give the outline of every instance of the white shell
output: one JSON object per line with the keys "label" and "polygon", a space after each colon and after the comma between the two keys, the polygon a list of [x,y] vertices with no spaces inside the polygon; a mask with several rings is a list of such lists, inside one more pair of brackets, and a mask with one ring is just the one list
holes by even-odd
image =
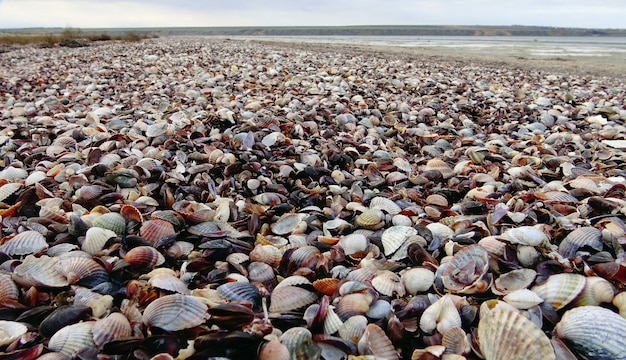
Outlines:
{"label": "white shell", "polygon": [[401,225],[397,225],[389,228],[385,230],[381,236],[381,240],[383,247],[383,251],[386,256],[388,256],[392,254],[401,247],[408,238],[413,235],[418,235],[418,230],[410,226]]}
{"label": "white shell", "polygon": [[528,309],[545,301],[534,292],[530,290],[526,289],[520,289],[511,292],[504,296],[503,299],[504,301],[518,309]]}
{"label": "white shell", "polygon": [[416,295],[418,293],[426,291],[431,288],[434,282],[435,278],[434,272],[426,268],[414,268],[404,271],[401,276],[402,282],[408,294],[412,295]]}
{"label": "white shell", "polygon": [[548,241],[548,236],[541,230],[535,227],[531,226],[520,226],[522,227],[512,228],[504,232],[501,236],[501,238],[513,244],[517,244],[534,246],[538,246]]}
{"label": "white shell", "polygon": [[27,327],[21,323],[12,321],[8,321],[0,320],[0,346],[4,346],[12,343],[23,335],[28,331]]}
{"label": "white shell", "polygon": [[50,350],[59,352],[68,357],[73,357],[81,351],[88,348],[96,348],[95,344],[93,340],[93,335],[92,331],[95,323],[95,321],[87,321],[65,326],[57,332],[49,339],[48,346]]}
{"label": "white shell", "polygon": [[157,327],[166,331],[174,331],[187,329],[203,324],[209,317],[207,305],[197,297],[178,294],[172,294],[161,297],[155,300],[148,305],[144,311],[143,316],[143,323],[149,327]]}

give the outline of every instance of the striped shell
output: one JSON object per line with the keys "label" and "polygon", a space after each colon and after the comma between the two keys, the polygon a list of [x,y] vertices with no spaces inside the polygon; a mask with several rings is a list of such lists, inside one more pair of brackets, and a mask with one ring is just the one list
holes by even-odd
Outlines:
{"label": "striped shell", "polygon": [[0,247],[0,252],[3,252],[11,256],[21,256],[35,253],[39,253],[49,248],[44,236],[36,231],[28,230],[18,234],[4,242]]}
{"label": "striped shell", "polygon": [[442,175],[445,180],[454,176],[454,172],[452,168],[444,161],[440,159],[435,158],[428,161],[424,167],[422,171],[439,171]]}
{"label": "striped shell", "polygon": [[249,255],[251,261],[262,262],[277,268],[282,258],[282,252],[275,246],[271,245],[267,245],[257,244],[252,250]]}
{"label": "striped shell", "polygon": [[172,294],[161,297],[151,302],[146,308],[143,313],[143,322],[148,328],[155,327],[167,331],[177,331],[195,327],[200,325],[209,319],[208,308],[206,304],[198,298],[192,296],[177,294]]}
{"label": "striped shell", "polygon": [[23,179],[27,178],[28,174],[28,172],[26,169],[14,167],[12,166],[8,166],[0,172],[0,179],[1,179],[12,182]]}
{"label": "striped shell", "polygon": [[417,229],[410,226],[397,225],[387,228],[383,233],[381,237],[381,241],[383,246],[384,255],[389,256],[398,250],[405,242],[410,236],[417,235],[418,233]]}
{"label": "striped shell", "polygon": [[544,283],[533,287],[530,289],[538,295],[553,307],[557,311],[568,305],[570,303],[582,292],[586,284],[586,278],[582,275],[570,273],[562,273],[550,276]]}
{"label": "striped shell", "polygon": [[114,231],[98,227],[92,227],[87,230],[84,240],[81,245],[81,250],[82,250],[92,255],[96,255],[102,251],[109,240],[116,237],[117,235]]}
{"label": "striped shell", "polygon": [[513,244],[517,244],[534,246],[538,246],[542,244],[548,240],[548,236],[541,230],[532,226],[519,226],[521,227],[512,228],[504,232],[501,236],[501,238]]}
{"label": "striped shell", "polygon": [[231,301],[246,301],[252,304],[253,309],[258,309],[261,305],[261,295],[258,288],[254,285],[248,282],[231,282],[220,285],[221,286],[217,287],[217,291],[222,297]]}
{"label": "striped shell", "polygon": [[502,359],[515,360],[548,360],[555,359],[555,355],[550,341],[541,329],[536,326],[530,321],[516,311],[504,308],[496,308],[480,317],[478,328],[478,340],[481,352],[486,360],[498,360]]}
{"label": "striped shell", "polygon": [[172,235],[176,233],[173,225],[169,222],[164,220],[158,219],[153,219],[155,220],[150,220],[143,223],[140,229],[140,236],[147,240],[149,242],[153,244],[165,236]]}
{"label": "striped shell", "polygon": [[537,274],[535,270],[529,269],[517,269],[501,275],[494,280],[492,291],[497,295],[505,295],[510,292],[527,288],[532,284],[535,279]]}
{"label": "striped shell", "polygon": [[12,195],[16,193],[22,186],[22,184],[20,183],[7,183],[1,186],[0,187],[0,202],[4,201]]}
{"label": "striped shell", "polygon": [[70,284],[74,284],[79,282],[82,280],[93,279],[97,283],[108,281],[109,277],[107,271],[97,262],[91,258],[81,257],[67,257],[59,260],[56,264],[56,270],[65,277]]}
{"label": "striped shell", "polygon": [[0,303],[8,301],[13,301],[17,300],[20,294],[16,284],[12,279],[10,274],[0,273]]}
{"label": "striped shell", "polygon": [[132,329],[129,321],[124,315],[118,312],[115,312],[102,319],[97,320],[92,330],[94,343],[99,348],[116,339],[122,339],[129,338],[132,334]]}
{"label": "striped shell", "polygon": [[356,345],[363,334],[368,324],[368,321],[366,317],[362,315],[356,315],[347,319],[339,329],[338,333],[341,338],[352,343]]}
{"label": "striped shell", "polygon": [[479,245],[470,245],[457,252],[450,261],[443,272],[442,278],[444,287],[454,293],[480,293],[488,290],[488,285],[482,284],[482,279],[489,269],[489,255],[487,251]]}
{"label": "striped shell", "polygon": [[190,291],[187,285],[182,280],[175,276],[168,274],[161,273],[153,276],[149,279],[148,283],[154,288],[165,290],[186,295],[190,295]]}
{"label": "striped shell", "polygon": [[26,186],[30,186],[43,180],[47,177],[46,173],[42,171],[34,171],[25,179],[24,184]]}
{"label": "striped shell", "polygon": [[560,243],[558,251],[562,256],[569,258],[575,256],[578,249],[585,247],[589,247],[597,251],[601,251],[603,247],[602,238],[602,231],[596,228],[588,226],[589,227],[581,227],[574,230],[567,235]]}
{"label": "striped shell", "polygon": [[150,246],[138,246],[128,251],[124,257],[124,260],[128,265],[139,268],[145,268],[150,269],[163,263],[165,260],[163,256],[159,251],[154,248]]}
{"label": "striped shell", "polygon": [[388,270],[383,270],[375,277],[371,281],[372,285],[376,291],[383,295],[390,296],[400,296],[400,297],[405,295],[405,289],[400,277],[395,273]]}
{"label": "striped shell", "polygon": [[28,330],[26,326],[18,322],[10,321],[0,320],[0,346],[4,346],[12,343],[26,333]]}
{"label": "striped shell", "polygon": [[303,224],[306,228],[306,223],[302,223],[302,214],[293,214],[289,213],[284,215],[274,222],[270,227],[273,233],[277,235],[284,235],[289,234],[299,229]]}
{"label": "striped shell", "polygon": [[377,359],[399,359],[399,355],[391,341],[382,329],[377,324],[368,324],[363,334],[359,340],[357,346],[360,355],[372,355]]}
{"label": "striped shell", "polygon": [[121,214],[114,212],[109,212],[101,215],[93,220],[92,224],[94,227],[98,227],[111,230],[115,232],[116,234],[121,235],[125,234],[126,230],[126,222],[124,218]]}
{"label": "striped shell", "polygon": [[27,287],[34,286],[55,287],[64,287],[69,285],[69,283],[65,277],[56,270],[56,266],[59,259],[57,258],[51,258],[45,255],[38,257],[32,255],[28,255],[21,264],[15,268],[12,276],[14,281],[19,284]]}
{"label": "striped shell", "polygon": [[364,228],[373,230],[381,228],[384,224],[385,214],[381,209],[377,208],[371,208],[373,209],[368,209],[363,212],[356,217],[356,222],[359,226]]}
{"label": "striped shell", "polygon": [[93,340],[93,328],[96,321],[87,321],[66,326],[58,331],[49,339],[48,348],[53,351],[56,351],[68,357],[72,357],[86,349],[94,348],[95,344]]}
{"label": "striped shell", "polygon": [[371,199],[369,206],[373,209],[380,209],[391,215],[395,215],[399,213],[401,209],[396,203],[389,199],[381,196],[378,196]]}
{"label": "striped shell", "polygon": [[304,288],[296,286],[277,286],[271,294],[269,312],[283,312],[301,309],[311,304],[317,300],[318,296],[316,293]]}
{"label": "striped shell", "polygon": [[626,359],[626,342],[623,340],[626,333],[626,320],[611,310],[596,306],[583,306],[571,309],[565,313],[555,328],[554,333],[559,339],[564,340],[567,344],[571,344],[571,348],[584,358],[597,360],[604,359]]}
{"label": "striped shell", "polygon": [[313,341],[311,332],[307,329],[302,327],[294,327],[285,331],[280,337],[280,342],[285,345],[291,355],[291,359],[316,359],[320,358],[322,348]]}
{"label": "striped shell", "polygon": [[407,293],[411,295],[415,295],[418,293],[426,291],[431,288],[434,282],[435,278],[435,273],[430,270],[426,268],[413,268],[406,271],[402,273],[401,278],[402,283],[405,288]]}

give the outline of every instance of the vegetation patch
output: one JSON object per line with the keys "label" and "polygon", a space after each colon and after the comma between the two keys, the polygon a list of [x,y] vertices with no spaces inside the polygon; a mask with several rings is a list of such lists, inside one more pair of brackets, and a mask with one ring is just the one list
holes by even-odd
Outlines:
{"label": "vegetation patch", "polygon": [[140,33],[136,31],[128,31],[123,34],[113,34],[105,32],[97,33],[87,33],[75,28],[66,28],[61,32],[22,32],[0,33],[0,45],[16,45],[37,44],[43,47],[63,46],[68,47],[75,47],[88,46],[91,42],[112,41],[129,41],[133,42],[151,38],[156,38],[157,36],[153,34]]}

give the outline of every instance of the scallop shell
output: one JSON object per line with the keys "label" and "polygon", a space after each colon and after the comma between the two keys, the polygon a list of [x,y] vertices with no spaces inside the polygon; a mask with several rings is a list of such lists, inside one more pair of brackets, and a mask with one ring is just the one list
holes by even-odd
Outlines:
{"label": "scallop shell", "polygon": [[371,295],[367,293],[350,293],[341,297],[339,301],[336,305],[335,311],[340,318],[344,321],[353,316],[358,315],[364,315],[369,309],[371,305],[375,299]]}
{"label": "scallop shell", "polygon": [[26,186],[30,186],[43,180],[47,177],[46,173],[42,171],[34,171],[25,179],[24,184]]}
{"label": "scallop shell", "polygon": [[306,289],[296,286],[277,286],[271,294],[269,312],[281,312],[292,311],[304,308],[317,300],[319,295]]}
{"label": "scallop shell", "polygon": [[173,224],[167,221],[159,219],[155,219],[144,222],[142,225],[139,232],[141,237],[142,237],[152,244],[156,243],[158,240],[166,236],[176,234]]}
{"label": "scallop shell", "polygon": [[285,331],[280,337],[281,343],[287,347],[292,359],[316,359],[320,358],[321,352],[321,348],[313,341],[311,332],[307,329],[302,327],[294,327]]}
{"label": "scallop shell", "polygon": [[325,295],[331,296],[337,291],[339,286],[340,280],[335,278],[323,278],[313,281],[313,285],[316,290]]}
{"label": "scallop shell", "polygon": [[555,355],[549,339],[542,330],[535,326],[532,322],[521,315],[516,311],[503,308],[496,308],[491,311],[481,316],[478,327],[478,341],[482,355],[488,360],[498,360],[502,359],[517,360],[532,360],[555,359]]}
{"label": "scallop shell", "polygon": [[442,338],[441,343],[446,348],[445,353],[457,354],[461,355],[468,354],[471,350],[471,344],[469,340],[467,335],[462,328],[458,327],[453,327],[444,333]]}
{"label": "scallop shell", "polygon": [[208,308],[206,304],[198,298],[192,296],[177,294],[172,294],[161,297],[151,302],[146,308],[143,313],[143,322],[148,328],[155,327],[167,331],[177,331],[192,328],[202,324],[209,319]]}
{"label": "scallop shell", "polygon": [[348,318],[338,330],[338,333],[341,338],[352,343],[356,345],[363,334],[368,324],[368,321],[366,317],[362,315],[356,315]]}
{"label": "scallop shell", "polygon": [[371,208],[373,209],[368,209],[363,212],[357,216],[356,221],[357,225],[363,228],[375,230],[380,228],[384,226],[385,214],[381,209],[377,208]]}
{"label": "scallop shell", "polygon": [[393,272],[386,270],[382,270],[384,271],[380,271],[378,275],[372,279],[372,285],[376,291],[383,295],[390,296],[397,296],[401,297],[405,295],[405,289],[400,276]]}
{"label": "scallop shell", "polygon": [[550,276],[544,283],[535,286],[530,289],[547,302],[551,304],[554,309],[558,311],[573,301],[584,289],[586,282],[585,276],[571,273],[562,273]]}
{"label": "scallop shell", "polygon": [[109,240],[116,237],[117,235],[114,231],[98,227],[92,227],[87,230],[84,240],[81,245],[81,250],[82,250],[92,255],[96,255],[102,251]]}
{"label": "scallop shell", "polygon": [[48,348],[53,351],[56,351],[68,357],[73,357],[81,351],[86,349],[95,348],[95,344],[93,340],[93,335],[92,331],[95,323],[95,321],[87,321],[66,326],[58,331],[49,339]]}
{"label": "scallop shell", "polygon": [[626,334],[626,320],[613,311],[597,306],[583,306],[571,309],[565,313],[555,328],[554,333],[559,339],[563,340],[582,357],[588,359],[622,359],[626,358],[626,342],[624,342],[624,334]]}
{"label": "scallop shell", "polygon": [[453,293],[465,293],[465,294],[485,292],[489,287],[481,283],[483,277],[487,272],[489,268],[489,255],[487,251],[479,245],[470,245],[457,252],[450,261],[443,272],[442,278],[444,287]]}
{"label": "scallop shell", "polygon": [[428,307],[423,313],[419,321],[419,326],[422,331],[428,334],[432,333],[436,329],[441,335],[453,327],[460,327],[462,323],[461,317],[451,297],[447,294],[442,297]]}
{"label": "scallop shell", "polygon": [[612,303],[615,293],[615,289],[611,283],[603,278],[594,276],[592,277],[586,277],[586,285],[582,292],[574,301],[574,306],[579,306],[592,305],[596,306],[605,303]]}
{"label": "scallop shell", "polygon": [[368,249],[369,243],[366,236],[362,234],[358,233],[352,233],[341,237],[338,243],[338,246],[343,249],[344,253],[347,255],[352,255],[360,253]]}
{"label": "scallop shell", "polygon": [[28,175],[28,171],[26,169],[14,167],[12,166],[8,166],[0,172],[0,179],[3,179],[7,181],[13,182],[17,180],[25,179]]}
{"label": "scallop shell", "polygon": [[68,286],[70,284],[65,277],[56,270],[56,265],[59,259],[55,258],[51,258],[45,255],[38,257],[32,255],[28,255],[21,264],[15,268],[12,276],[14,281],[19,284],[26,287],[35,286],[51,287],[55,288]]}
{"label": "scallop shell", "polygon": [[399,249],[410,236],[417,235],[418,233],[417,229],[410,226],[396,225],[389,228],[385,230],[381,236],[381,240],[383,247],[383,251],[386,256],[389,256]]}
{"label": "scallop shell", "polygon": [[94,343],[98,348],[102,348],[106,344],[116,339],[122,339],[129,338],[132,334],[132,329],[129,321],[124,315],[118,312],[109,314],[106,318],[96,321],[92,330]]}
{"label": "scallop shell", "polygon": [[282,252],[275,246],[271,245],[267,245],[257,244],[252,250],[249,255],[251,261],[255,261],[262,262],[277,268],[282,258]]}
{"label": "scallop shell", "polygon": [[4,346],[12,343],[23,335],[28,331],[27,327],[21,323],[17,322],[11,321],[0,320],[0,346]]}
{"label": "scallop shell", "polygon": [[401,209],[397,204],[390,199],[380,196],[378,196],[371,199],[369,206],[373,209],[380,209],[391,215],[395,215],[399,213]]}
{"label": "scallop shell", "polygon": [[245,301],[250,302],[255,310],[261,306],[261,295],[258,288],[254,285],[248,282],[232,282],[223,284],[216,288],[219,295],[231,301]]}
{"label": "scallop shell", "polygon": [[261,262],[251,262],[248,266],[248,278],[250,282],[255,283],[260,283],[264,285],[269,288],[273,288],[277,283],[277,278],[273,267],[265,263]]}
{"label": "scallop shell", "polygon": [[411,295],[415,295],[418,293],[426,291],[431,288],[434,282],[435,278],[435,273],[430,270],[426,268],[414,268],[404,271],[401,276],[401,280],[405,288],[407,293]]}
{"label": "scallop shell", "polygon": [[541,230],[535,227],[531,226],[519,226],[521,227],[512,228],[505,231],[500,237],[501,238],[513,244],[517,244],[534,246],[538,246],[543,244],[549,240],[547,235]]}
{"label": "scallop shell", "polygon": [[324,320],[324,334],[329,335],[335,334],[343,325],[343,323],[339,317],[334,311],[334,307],[329,305],[326,316]]}
{"label": "scallop shell", "polygon": [[94,227],[98,227],[111,230],[115,232],[116,234],[121,235],[125,234],[126,230],[126,222],[124,218],[121,214],[113,212],[109,212],[101,215],[95,219],[92,223]]}
{"label": "scallop shell", "polygon": [[61,259],[56,264],[56,270],[65,277],[70,284],[74,284],[88,279],[89,278],[98,283],[108,281],[109,277],[107,272],[101,265],[91,258],[79,257],[70,257]]}
{"label": "scallop shell", "polygon": [[537,275],[537,272],[531,269],[517,269],[501,275],[495,279],[492,289],[492,292],[497,295],[505,295],[513,291],[528,288],[534,281]]}
{"label": "scallop shell", "polygon": [[442,175],[444,179],[448,179],[454,176],[454,172],[452,168],[444,161],[440,159],[435,158],[428,161],[425,165],[423,169],[424,172],[429,171],[439,171]]}
{"label": "scallop shell", "polygon": [[193,243],[185,241],[175,241],[167,250],[167,255],[176,259],[179,259],[187,257],[195,247]]}
{"label": "scallop shell", "polygon": [[360,355],[372,355],[377,359],[399,359],[399,354],[389,338],[379,326],[375,324],[368,324],[357,345],[358,350]]}
{"label": "scallop shell", "polygon": [[301,226],[302,220],[302,214],[293,214],[289,213],[284,215],[274,222],[270,227],[273,233],[277,235],[284,235],[289,234],[293,232]]}
{"label": "scallop shell", "polygon": [[190,291],[186,284],[179,278],[169,274],[156,274],[149,279],[148,283],[154,288],[165,290],[186,295],[190,295]]}
{"label": "scallop shell", "polygon": [[17,300],[20,294],[16,284],[12,279],[10,274],[0,273],[0,304],[9,301],[13,301]]}
{"label": "scallop shell", "polygon": [[40,253],[49,248],[44,236],[39,232],[31,230],[26,230],[5,241],[3,238],[3,243],[0,247],[0,251],[11,256],[21,256],[36,253]]}
{"label": "scallop shell", "polygon": [[12,195],[16,193],[22,186],[22,184],[20,183],[7,183],[1,186],[0,187],[0,202],[4,201]]}
{"label": "scallop shell", "polygon": [[151,269],[163,263],[165,259],[161,253],[153,247],[149,246],[138,246],[128,251],[124,257],[124,261],[129,265],[134,267],[147,269]]}
{"label": "scallop shell", "polygon": [[578,249],[585,247],[589,247],[597,251],[601,251],[603,247],[602,238],[602,231],[593,227],[580,227],[571,232],[560,242],[558,252],[563,256],[569,258],[575,256]]}

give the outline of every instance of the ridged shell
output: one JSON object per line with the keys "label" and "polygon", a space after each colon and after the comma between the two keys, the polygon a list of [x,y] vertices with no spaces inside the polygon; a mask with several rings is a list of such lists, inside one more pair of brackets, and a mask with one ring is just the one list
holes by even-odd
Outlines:
{"label": "ridged shell", "polygon": [[434,282],[435,278],[435,274],[430,270],[426,268],[414,268],[405,271],[401,276],[401,281],[405,288],[407,293],[411,295],[415,295],[418,293],[426,291],[431,288]]}
{"label": "ridged shell", "polygon": [[107,271],[97,262],[91,258],[79,257],[67,257],[59,260],[56,265],[56,270],[65,277],[70,284],[75,284],[88,277],[95,280],[101,280],[97,283],[107,281],[109,278]]}
{"label": "ridged shell", "polygon": [[154,248],[150,246],[138,246],[128,251],[124,257],[124,261],[131,266],[135,267],[140,268],[150,269],[163,263],[165,260],[163,256],[159,251]]}
{"label": "ridged shell", "polygon": [[373,209],[375,208],[380,209],[391,215],[395,215],[399,213],[401,209],[397,204],[390,199],[378,196],[371,199],[369,207]]}
{"label": "ridged shell", "polygon": [[12,279],[10,274],[6,274],[0,273],[0,303],[7,301],[13,301],[18,299],[20,293],[15,283]]}
{"label": "ridged shell", "polygon": [[528,288],[536,278],[537,272],[531,269],[517,269],[501,275],[494,280],[492,291],[497,295],[505,295],[516,290]]}
{"label": "ridged shell", "polygon": [[22,186],[21,183],[7,183],[1,186],[0,187],[0,202],[4,201],[12,195],[16,193]]}
{"label": "ridged shell", "polygon": [[120,215],[125,219],[127,224],[132,223],[142,223],[143,221],[143,216],[142,216],[140,211],[134,206],[125,204],[121,207],[120,211]]}
{"label": "ridged shell", "polygon": [[595,250],[600,251],[603,247],[601,230],[593,227],[580,227],[571,232],[563,239],[559,245],[559,253],[563,256],[569,258],[575,256],[578,249],[585,247],[589,247]]}
{"label": "ridged shell", "polygon": [[479,245],[470,245],[457,252],[450,261],[444,270],[442,278],[444,287],[454,293],[480,293],[488,290],[484,286],[479,284],[483,276],[489,270],[489,255],[486,250]]}
{"label": "ridged shell", "polygon": [[526,289],[520,289],[508,293],[508,294],[503,297],[504,301],[518,309],[528,309],[539,304],[545,301],[534,292],[530,290]]}
{"label": "ridged shell", "polygon": [[514,360],[555,360],[555,355],[553,349],[549,340],[542,330],[535,326],[532,322],[521,315],[516,311],[503,308],[496,308],[481,317],[478,327],[478,340],[481,352],[486,360],[499,360],[503,359]]}
{"label": "ridged shell", "polygon": [[603,278],[594,276],[592,277],[586,277],[586,283],[585,287],[579,296],[574,300],[574,306],[599,305],[603,303],[612,303],[615,293],[615,289],[611,283]]}
{"label": "ridged shell", "polygon": [[541,230],[532,226],[522,226],[506,230],[501,236],[501,238],[513,244],[517,244],[534,246],[538,246],[549,240],[548,239],[548,236]]}
{"label": "ridged shell", "polygon": [[338,243],[338,246],[341,247],[346,255],[352,255],[360,253],[368,249],[369,243],[366,236],[362,234],[358,233],[352,233],[341,237]]}
{"label": "ridged shell", "polygon": [[373,355],[377,359],[399,359],[399,355],[391,341],[382,329],[377,324],[368,324],[364,332],[357,345],[358,350],[360,355]]}
{"label": "ridged shell", "polygon": [[[291,233],[300,228],[302,221],[302,214],[293,214],[289,213],[284,215],[274,222],[270,227],[273,233],[277,235],[285,235]],[[303,224],[306,226],[306,223]]]}
{"label": "ridged shell", "polygon": [[95,345],[99,348],[115,339],[122,339],[129,338],[132,334],[132,329],[129,321],[124,315],[116,311],[105,318],[97,320],[92,331]]}
{"label": "ridged shell", "polygon": [[172,235],[176,233],[173,225],[169,222],[164,220],[158,219],[153,219],[155,220],[150,220],[143,223],[140,229],[140,236],[147,240],[149,242],[153,244],[165,236]]}
{"label": "ridged shell", "polygon": [[209,319],[208,309],[207,305],[198,298],[192,296],[177,294],[172,294],[161,297],[151,302],[146,308],[143,313],[143,323],[148,327],[156,327],[165,331],[176,331],[191,328],[202,324]]}
{"label": "ridged shell", "polygon": [[448,330],[453,327],[460,327],[462,323],[461,317],[450,295],[445,295],[439,299],[428,307],[423,313],[419,321],[419,328],[426,333],[430,334],[436,329],[440,334],[444,334]]}
{"label": "ridged shell", "polygon": [[270,299],[270,305],[269,312],[283,312],[301,309],[311,304],[317,300],[318,296],[315,292],[296,286],[277,286],[272,293]]}
{"label": "ridged shell", "polygon": [[444,161],[440,159],[435,158],[428,161],[424,167],[422,171],[434,171],[432,170],[439,171],[442,175],[445,180],[454,176],[454,172],[452,168]]}
{"label": "ridged shell", "polygon": [[122,215],[118,213],[114,212],[103,214],[93,220],[93,226],[111,230],[115,232],[116,234],[121,235],[125,234],[126,230],[126,222]]}
{"label": "ridged shell", "polygon": [[356,345],[363,334],[368,324],[368,321],[366,317],[362,315],[356,315],[347,319],[339,329],[338,333],[341,338],[352,343]]}
{"label": "ridged shell", "polygon": [[344,321],[353,316],[358,315],[364,315],[369,310],[371,305],[375,299],[370,294],[366,293],[350,293],[341,297],[339,301],[336,305],[335,311],[340,318]]}
{"label": "ridged shell", "polygon": [[42,171],[34,171],[25,179],[24,184],[26,186],[30,186],[43,180],[47,177],[46,173]]}
{"label": "ridged shell", "polygon": [[231,301],[247,301],[251,303],[254,309],[258,309],[261,305],[261,294],[256,286],[248,282],[232,282],[223,284],[217,287],[217,292],[223,297]]}
{"label": "ridged shell", "polygon": [[87,321],[66,326],[54,334],[50,339],[48,343],[48,347],[50,350],[59,352],[64,355],[69,357],[73,357],[81,351],[85,349],[94,348],[95,344],[93,340],[93,335],[92,331],[95,323],[95,321]]}
{"label": "ridged shell", "polygon": [[582,306],[570,310],[565,313],[555,328],[554,334],[560,339],[564,340],[574,350],[587,359],[597,360],[612,359],[626,359],[626,342],[623,340],[626,333],[626,320],[613,311],[597,306]]}
{"label": "ridged shell", "polygon": [[385,230],[381,236],[381,240],[383,247],[383,251],[386,256],[389,256],[399,249],[410,236],[417,235],[418,233],[417,229],[410,226],[395,225]]}
{"label": "ridged shell", "polygon": [[0,172],[0,179],[1,179],[12,182],[23,179],[27,178],[28,174],[28,172],[26,169],[14,167],[12,166],[8,166]]}
{"label": "ridged shell", "polygon": [[467,335],[462,328],[458,327],[453,327],[444,333],[442,338],[441,343],[446,349],[446,353],[456,354],[463,355],[469,353],[471,350],[471,345],[468,339]]}
{"label": "ridged shell", "polygon": [[270,284],[275,287],[277,280],[276,275],[273,267],[265,263],[261,262],[251,262],[248,266],[248,278],[250,282],[254,283],[258,282],[264,284],[266,287]]}
{"label": "ridged shell", "polygon": [[4,346],[12,343],[26,333],[28,330],[26,326],[18,322],[0,320],[0,346]]}
{"label": "ridged shell", "polygon": [[313,281],[313,285],[316,290],[325,295],[331,296],[336,292],[339,286],[340,280],[335,278],[323,278]]}
{"label": "ridged shell", "polygon": [[37,258],[32,255],[28,255],[21,264],[14,269],[13,276],[13,280],[20,285],[27,287],[33,286],[56,287],[64,287],[69,285],[69,283],[65,277],[56,270],[56,265],[59,260],[56,258],[51,258],[45,255]]}
{"label": "ridged shell", "polygon": [[267,245],[257,244],[252,250],[249,255],[251,261],[263,262],[271,266],[278,267],[279,264],[282,258],[282,252],[276,247],[272,245]]}
{"label": "ridged shell", "polygon": [[86,231],[85,237],[80,249],[92,255],[95,255],[101,252],[106,244],[109,240],[116,237],[117,235],[114,231],[98,227],[91,227]]}
{"label": "ridged shell", "polygon": [[296,327],[286,330],[280,337],[281,343],[287,347],[292,359],[319,359],[321,354],[321,348],[313,341],[311,332],[307,329],[302,327]]}
{"label": "ridged shell", "polygon": [[343,325],[343,323],[339,317],[334,311],[334,306],[329,306],[326,316],[324,320],[324,334],[331,335],[336,333]]}
{"label": "ridged shell", "polygon": [[373,230],[381,228],[384,224],[385,214],[381,209],[377,208],[371,208],[373,209],[368,209],[363,212],[357,216],[356,221],[357,225],[363,228],[368,229],[373,229]]}
{"label": "ridged shell", "polygon": [[390,296],[397,296],[401,297],[405,295],[405,289],[400,276],[393,272],[386,270],[384,270],[379,272],[377,276],[372,279],[372,285],[377,292],[383,295]]}
{"label": "ridged shell", "polygon": [[193,243],[185,241],[175,241],[166,251],[168,256],[178,259],[188,256],[194,248],[195,246]]}
{"label": "ridged shell", "polygon": [[21,256],[35,253],[39,253],[47,249],[49,245],[48,245],[44,236],[36,231],[28,230],[20,233],[0,245],[0,251],[11,256]]}
{"label": "ridged shell", "polygon": [[154,288],[165,290],[186,295],[190,295],[190,291],[187,285],[180,279],[172,275],[166,274],[156,274],[149,279],[148,283]]}
{"label": "ridged shell", "polygon": [[582,275],[570,273],[563,273],[550,276],[544,283],[534,286],[531,290],[541,297],[545,301],[551,304],[554,309],[558,311],[573,301],[581,293],[585,286],[586,280],[584,276]]}

